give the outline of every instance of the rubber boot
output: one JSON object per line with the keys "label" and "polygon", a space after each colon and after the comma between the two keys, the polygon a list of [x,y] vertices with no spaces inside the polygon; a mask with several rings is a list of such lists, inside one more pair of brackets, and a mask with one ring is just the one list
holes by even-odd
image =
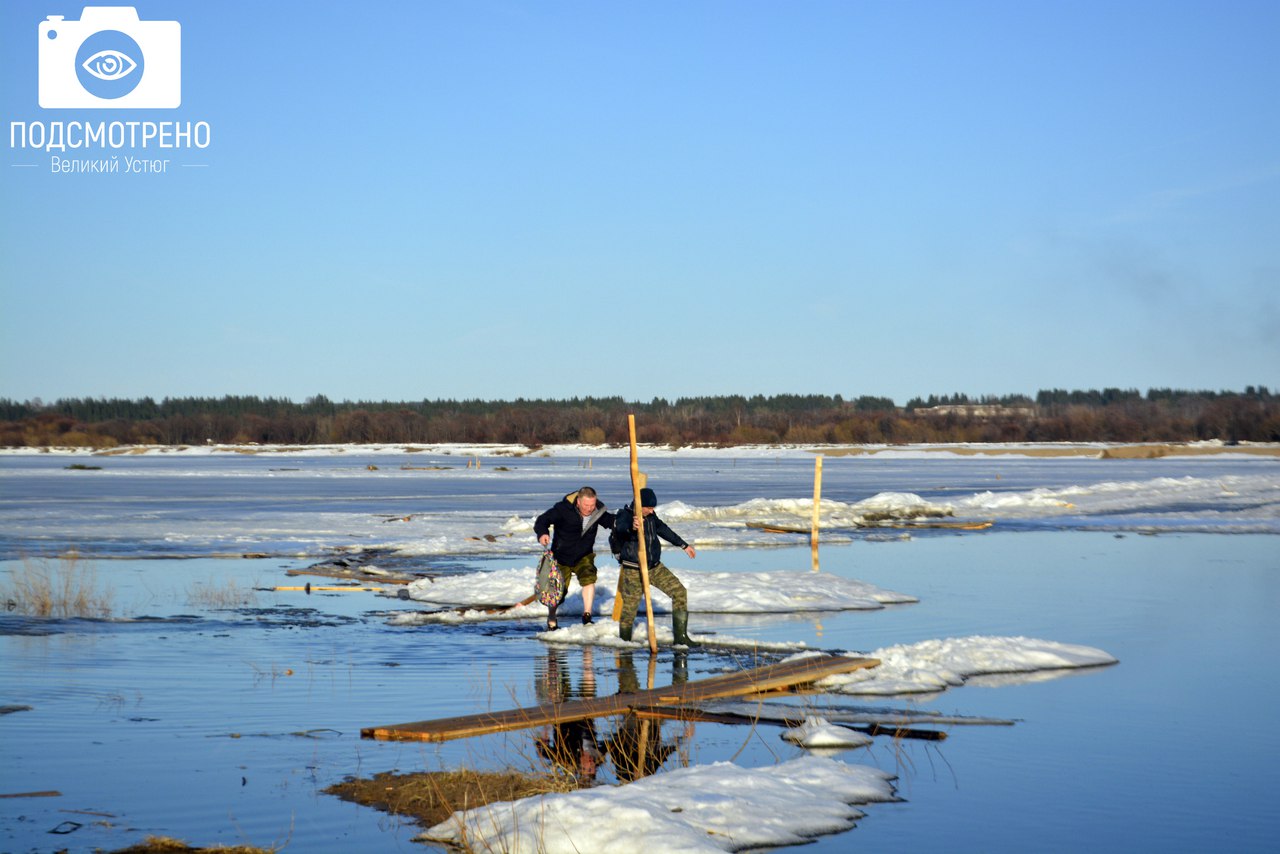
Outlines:
{"label": "rubber boot", "polygon": [[631,642],[633,637],[634,622],[619,622],[619,636],[622,640]]}
{"label": "rubber boot", "polygon": [[673,611],[672,618],[674,641],[675,645],[683,645],[689,647],[695,647],[700,645],[699,643],[690,639],[687,632],[688,622],[688,611]]}
{"label": "rubber boot", "polygon": [[676,650],[673,654],[672,685],[682,685],[688,683],[688,652],[685,650]]}
{"label": "rubber boot", "polygon": [[639,683],[631,650],[619,652],[617,657],[619,689],[618,694],[633,694],[639,692]]}

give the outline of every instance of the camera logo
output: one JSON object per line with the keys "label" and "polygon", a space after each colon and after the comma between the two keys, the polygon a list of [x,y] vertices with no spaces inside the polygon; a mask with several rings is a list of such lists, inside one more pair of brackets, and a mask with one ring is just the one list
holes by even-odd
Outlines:
{"label": "camera logo", "polygon": [[39,105],[43,108],[112,108],[117,109],[178,108],[181,101],[181,27],[177,21],[140,21],[134,7],[85,7],[78,22],[54,15],[39,24]]}

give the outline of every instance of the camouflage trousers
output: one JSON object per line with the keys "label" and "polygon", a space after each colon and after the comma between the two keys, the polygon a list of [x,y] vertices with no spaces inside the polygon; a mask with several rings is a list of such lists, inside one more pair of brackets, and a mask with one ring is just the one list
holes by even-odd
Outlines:
{"label": "camouflage trousers", "polygon": [[[631,625],[634,621],[644,593],[639,568],[623,565],[620,572],[620,593],[623,603],[620,618],[620,625]],[[663,563],[648,567],[648,574],[651,587],[655,587],[671,598],[673,611],[688,611],[686,588]]]}

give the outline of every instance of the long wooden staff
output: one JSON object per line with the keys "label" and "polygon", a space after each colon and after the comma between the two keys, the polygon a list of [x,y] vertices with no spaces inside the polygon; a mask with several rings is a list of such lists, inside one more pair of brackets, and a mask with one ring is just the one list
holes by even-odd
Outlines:
{"label": "long wooden staff", "polygon": [[[634,416],[629,414],[628,418],[630,439],[630,467],[634,500],[633,508],[638,508],[638,489],[647,485],[647,476],[639,471],[637,447],[634,426]],[[623,570],[620,565],[617,587],[615,593],[612,615],[614,622],[619,621],[622,613],[623,603],[621,592],[622,588]]]}
{"label": "long wooden staff", "polygon": [[[634,514],[641,519],[641,527],[638,533],[639,551],[638,557],[646,611],[647,629],[651,654],[657,654],[657,645],[648,572],[647,553],[643,509],[641,505],[641,489],[647,484],[647,478],[639,469],[634,414],[628,414],[628,420],[630,447],[630,466],[632,485]],[[614,620],[620,619],[622,606],[620,594],[615,597]],[[621,589],[621,573],[626,571],[620,567],[619,594]]]}

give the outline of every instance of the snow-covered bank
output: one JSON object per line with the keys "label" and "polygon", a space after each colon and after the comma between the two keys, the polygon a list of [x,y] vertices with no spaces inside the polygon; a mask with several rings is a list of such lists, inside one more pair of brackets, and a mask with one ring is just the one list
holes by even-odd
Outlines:
{"label": "snow-covered bank", "polygon": [[851,805],[894,800],[893,774],[866,766],[850,765],[818,756],[805,756],[770,767],[749,769],[723,762],[674,770],[618,787],[601,787],[498,803],[458,813],[424,833],[419,839],[466,845],[474,851],[549,854],[639,850],[698,854],[800,844],[814,837],[848,829],[865,814]]}
{"label": "snow-covered bank", "polygon": [[[1087,529],[1265,533],[1280,533],[1280,470],[1257,474],[1173,478],[1081,484],[1058,489],[1046,488],[1018,491],[984,491],[946,501],[931,501],[911,493],[881,493],[852,504],[825,498],[820,503],[820,527],[828,539],[856,529],[874,528],[907,529],[936,520],[963,522],[1043,522]],[[809,530],[813,504],[811,498],[756,499],[736,505],[719,507],[694,507],[676,501],[661,508],[663,518],[692,530],[699,545],[718,544],[727,531],[739,531],[743,537],[759,538],[762,528]]]}
{"label": "snow-covered bank", "polygon": [[[691,612],[744,613],[788,613],[804,611],[875,610],[890,604],[906,604],[918,601],[915,597],[879,588],[868,583],[810,571],[747,572],[703,572],[680,566],[676,572],[688,589]],[[415,581],[407,587],[410,598],[435,605],[476,608],[521,602],[534,590],[536,568],[525,567]],[[594,613],[611,613],[618,577],[618,566],[600,566]],[[545,606],[530,604],[498,615],[475,610],[460,614],[453,612],[438,617],[451,622],[546,615]],[[560,608],[562,614],[581,614],[583,605],[580,589],[576,585]],[[659,590],[654,591],[654,611],[669,613],[671,600]]]}
{"label": "snow-covered bank", "polygon": [[[798,444],[740,445],[730,447],[698,446],[639,445],[640,455],[646,458],[690,457],[733,458],[829,455],[833,456],[872,455],[888,458],[913,459],[926,455],[947,456],[1106,457],[1110,451],[1117,458],[1197,457],[1223,455],[1280,457],[1280,444],[1253,442],[1230,444],[1217,440],[1181,443],[1119,443],[1097,442],[1022,443],[927,443],[907,445],[867,444],[862,445]],[[92,456],[151,455],[202,456],[239,454],[244,455],[308,456],[434,454],[459,457],[592,457],[605,459],[629,456],[627,446],[569,444],[532,447],[521,444],[437,443],[429,444],[401,443],[293,445],[283,444],[209,444],[203,445],[142,445],[100,449],[77,447],[0,447],[0,455],[47,454]]]}

